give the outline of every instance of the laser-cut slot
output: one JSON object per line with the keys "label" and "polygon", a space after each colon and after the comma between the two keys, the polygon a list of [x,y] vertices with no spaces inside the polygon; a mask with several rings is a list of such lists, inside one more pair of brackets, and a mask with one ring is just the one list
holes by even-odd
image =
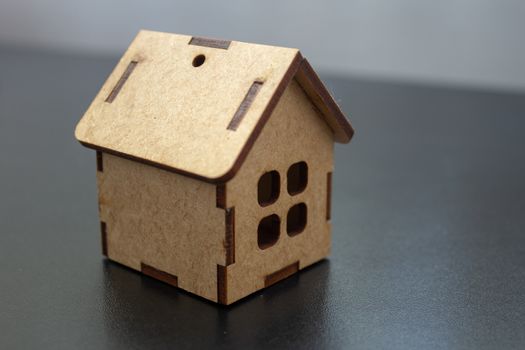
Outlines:
{"label": "laser-cut slot", "polygon": [[226,184],[222,183],[224,184],[217,184],[216,187],[216,207],[219,208],[226,209]]}
{"label": "laser-cut slot", "polygon": [[193,45],[207,47],[227,50],[229,48],[231,41],[225,40],[214,39],[201,37],[192,37],[189,42],[188,45]]}
{"label": "laser-cut slot", "polygon": [[326,208],[326,219],[327,221],[331,219],[331,202],[332,182],[332,172],[328,172],[327,175],[327,189]]}
{"label": "laser-cut slot", "polygon": [[265,277],[265,287],[267,287],[272,285],[294,274],[299,271],[299,261],[296,262],[281,269],[275,272],[270,274]]}
{"label": "laser-cut slot", "polygon": [[225,210],[225,220],[226,234],[225,239],[226,261],[226,265],[229,265],[235,263],[235,208],[233,207]]}
{"label": "laser-cut slot", "polygon": [[102,253],[104,256],[108,256],[107,245],[107,226],[105,222],[101,220],[100,225],[101,239]]}
{"label": "laser-cut slot", "polygon": [[239,107],[235,113],[227,127],[228,131],[229,130],[235,131],[238,127],[255,99],[255,98],[264,83],[260,81],[254,81],[250,87]]}
{"label": "laser-cut slot", "polygon": [[225,266],[217,265],[217,299],[218,303],[225,305],[227,304],[227,271]]}
{"label": "laser-cut slot", "polygon": [[305,203],[300,203],[291,207],[288,212],[287,217],[287,234],[291,237],[299,234],[303,232],[306,226],[307,222],[307,207]]}
{"label": "laser-cut slot", "polygon": [[130,76],[138,63],[138,61],[131,61],[122,75],[106,99],[105,102],[112,103],[115,99],[119,93],[123,86]]}
{"label": "laser-cut slot", "polygon": [[146,275],[176,287],[178,287],[178,277],[174,275],[168,273],[157,269],[151,266],[144,263],[141,263],[141,272]]}
{"label": "laser-cut slot", "polygon": [[280,218],[275,214],[266,217],[261,220],[258,227],[258,245],[260,249],[266,249],[272,246],[276,243],[279,238],[280,232]]}
{"label": "laser-cut slot", "polygon": [[102,172],[103,172],[103,155],[101,151],[96,151],[97,170],[97,171]]}

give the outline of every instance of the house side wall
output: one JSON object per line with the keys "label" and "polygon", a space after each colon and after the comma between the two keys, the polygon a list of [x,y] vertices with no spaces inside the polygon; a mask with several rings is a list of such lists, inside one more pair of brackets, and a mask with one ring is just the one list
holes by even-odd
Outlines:
{"label": "house side wall", "polygon": [[[178,287],[217,302],[217,264],[225,265],[225,250],[223,244],[225,233],[225,211],[216,207],[216,186],[111,155],[103,154],[98,165],[97,178],[98,182],[100,219],[104,226],[107,255],[110,259],[147,274],[167,274],[176,276],[175,280]],[[144,271],[144,263],[149,270]]]}
{"label": "house side wall", "polygon": [[[333,167],[333,133],[294,79],[287,88],[238,173],[226,186],[226,207],[235,207],[235,262],[227,267],[227,302],[231,303],[279,279],[280,275],[293,273],[297,268],[301,269],[327,256],[330,248],[330,223],[327,219],[327,178]],[[280,195],[276,202],[263,208],[258,204],[257,195],[258,182],[261,175],[276,169],[280,175]],[[275,245],[264,250],[260,249],[257,242],[257,229],[261,218],[277,213],[280,218],[280,236]],[[287,193],[287,171],[291,164],[305,160],[308,166],[308,184],[303,193],[292,196]],[[301,202],[306,203],[308,212],[306,229],[301,233],[291,238],[286,232],[286,223],[287,213],[290,207]]]}

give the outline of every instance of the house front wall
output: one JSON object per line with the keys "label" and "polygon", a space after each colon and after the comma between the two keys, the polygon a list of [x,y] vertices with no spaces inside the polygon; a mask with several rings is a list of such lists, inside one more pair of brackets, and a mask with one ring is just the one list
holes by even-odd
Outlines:
{"label": "house front wall", "polygon": [[[297,82],[292,80],[279,102],[236,176],[226,184],[226,208],[235,208],[234,261],[227,266],[226,283],[227,304],[231,303],[266,286],[279,278],[320,260],[329,254],[330,246],[329,196],[329,190],[333,165],[333,134]],[[258,201],[258,183],[261,176],[269,171],[278,171],[280,179],[279,194],[275,202],[266,206],[261,206]],[[279,229],[279,236],[276,243],[262,250],[258,242],[258,228],[262,219],[271,215],[276,215],[280,218]],[[301,161],[306,162],[308,169],[306,188],[301,193],[290,195],[287,189],[288,182],[287,173],[291,165]],[[287,215],[291,207],[302,202],[307,207],[306,226],[301,233],[290,237],[287,232]]]}
{"label": "house front wall", "polygon": [[225,210],[216,207],[216,189],[214,185],[112,155],[99,153],[97,177],[99,194],[99,208],[105,254],[112,260],[172,284],[210,300],[217,301],[217,265],[225,265],[224,232]]}

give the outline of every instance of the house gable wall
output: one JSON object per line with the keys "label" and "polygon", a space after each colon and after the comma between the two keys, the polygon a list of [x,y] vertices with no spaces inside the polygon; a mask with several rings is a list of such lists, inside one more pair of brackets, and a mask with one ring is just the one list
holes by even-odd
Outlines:
{"label": "house gable wall", "polygon": [[[327,179],[333,168],[333,133],[297,82],[292,80],[247,157],[245,162],[235,177],[226,184],[226,208],[235,207],[235,262],[227,267],[227,303],[233,302],[264,287],[274,278],[272,274],[281,270],[288,274],[296,264],[301,269],[327,256],[330,248],[330,223],[327,219]],[[279,197],[276,202],[264,207],[260,206],[257,199],[257,186],[261,175],[274,169],[280,173],[280,184]],[[280,216],[280,237],[274,245],[264,250],[259,248],[257,238],[257,229],[261,219],[272,214]],[[293,196],[287,193],[287,172],[291,164],[305,160],[308,166],[308,184],[303,192]],[[303,201],[307,206],[307,224],[304,232],[292,237],[288,236],[286,230],[287,213],[290,207]]]}

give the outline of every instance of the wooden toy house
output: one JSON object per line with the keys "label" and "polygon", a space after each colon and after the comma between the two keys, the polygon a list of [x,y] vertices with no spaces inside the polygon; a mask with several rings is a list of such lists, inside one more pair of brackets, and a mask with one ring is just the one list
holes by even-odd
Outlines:
{"label": "wooden toy house", "polygon": [[100,221],[103,253],[110,259],[212,301],[227,305],[278,281],[326,257],[330,249],[330,204],[334,141],[347,144],[352,136],[353,129],[313,70],[297,49],[284,48],[147,31],[140,31],[76,127],[75,136],[83,145],[96,150]]}

